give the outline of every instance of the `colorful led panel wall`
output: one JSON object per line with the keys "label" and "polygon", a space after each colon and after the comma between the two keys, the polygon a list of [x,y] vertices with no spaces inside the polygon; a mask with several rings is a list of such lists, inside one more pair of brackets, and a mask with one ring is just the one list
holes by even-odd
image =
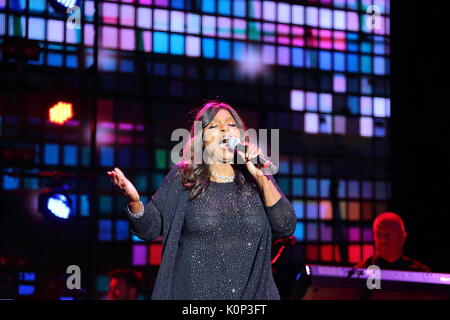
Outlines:
{"label": "colorful led panel wall", "polygon": [[[238,105],[250,127],[278,128],[282,131],[281,159],[278,183],[294,205],[298,220],[295,236],[298,242],[295,261],[352,264],[373,254],[371,220],[389,206],[390,188],[387,166],[391,108],[389,86],[390,64],[390,0],[315,0],[293,1],[211,0],[134,0],[98,1],[99,21],[95,30],[95,1],[77,1],[79,20],[75,28],[68,27],[66,15],[56,12],[43,0],[0,0],[0,39],[7,37],[27,38],[38,42],[41,50],[38,60],[28,61],[28,65],[46,70],[63,70],[76,75],[93,66],[94,40],[98,39],[98,62],[99,84],[97,140],[99,166],[105,171],[117,165],[128,172],[147,199],[158,187],[169,168],[170,145],[167,133],[185,123],[186,106],[198,105],[201,99],[219,96]],[[106,176],[99,180],[99,197],[94,200],[81,193],[75,196],[78,215],[89,217],[91,201],[96,201],[96,242],[129,243],[129,263],[136,266],[158,265],[161,248],[159,241],[147,245],[128,233],[128,225],[123,213],[123,199],[113,193]],[[90,165],[88,140],[56,138],[49,134],[36,141],[37,148],[46,150],[38,161],[44,166],[82,167]],[[3,175],[3,189],[37,188],[39,178],[19,178]],[[81,138],[86,133],[82,119],[74,120],[72,127]],[[4,116],[3,125],[12,127],[17,119],[13,116]],[[7,130],[1,134],[7,135],[13,131]],[[14,63],[13,57],[5,62]]]}

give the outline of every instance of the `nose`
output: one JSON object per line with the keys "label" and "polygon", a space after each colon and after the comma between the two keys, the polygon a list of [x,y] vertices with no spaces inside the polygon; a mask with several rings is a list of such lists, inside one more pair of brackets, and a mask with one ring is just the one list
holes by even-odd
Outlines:
{"label": "nose", "polygon": [[220,127],[221,132],[226,132],[227,130],[227,125],[226,124],[222,124]]}

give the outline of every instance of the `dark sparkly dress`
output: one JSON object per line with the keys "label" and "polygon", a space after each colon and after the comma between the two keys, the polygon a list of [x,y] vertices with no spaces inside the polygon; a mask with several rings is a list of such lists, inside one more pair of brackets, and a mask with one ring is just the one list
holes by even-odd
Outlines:
{"label": "dark sparkly dress", "polygon": [[291,235],[295,229],[296,219],[295,214],[289,202],[284,196],[273,206],[265,207],[258,192],[247,183],[241,191],[234,182],[228,183],[211,182],[204,195],[188,201],[188,191],[182,189],[180,178],[175,174],[178,170],[176,165],[171,171],[160,188],[145,207],[144,211],[137,215],[128,212],[132,233],[145,240],[152,240],[163,233],[163,258],[151,299],[200,300],[245,299],[243,300],[264,299],[278,300],[280,297],[272,276],[271,267],[271,253],[272,235],[285,236]]}

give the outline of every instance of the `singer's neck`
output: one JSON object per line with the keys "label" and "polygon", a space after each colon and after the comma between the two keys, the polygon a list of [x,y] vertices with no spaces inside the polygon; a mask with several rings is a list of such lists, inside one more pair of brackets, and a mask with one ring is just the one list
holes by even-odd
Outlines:
{"label": "singer's neck", "polygon": [[223,176],[232,176],[234,175],[234,171],[233,167],[229,164],[218,164],[214,163],[210,165],[212,170],[217,174]]}

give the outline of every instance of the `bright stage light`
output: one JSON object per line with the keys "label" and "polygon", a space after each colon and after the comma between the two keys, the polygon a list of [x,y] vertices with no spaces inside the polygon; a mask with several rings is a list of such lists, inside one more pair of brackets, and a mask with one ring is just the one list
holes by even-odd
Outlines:
{"label": "bright stage light", "polygon": [[72,8],[75,4],[76,0],[58,0],[56,1],[67,8]]}
{"label": "bright stage light", "polygon": [[51,0],[49,1],[51,5],[57,12],[66,13],[67,13],[67,9],[73,8],[77,2],[76,0]]}
{"label": "bright stage light", "polygon": [[70,213],[70,208],[68,204],[68,200],[64,195],[60,194],[55,194],[48,199],[47,203],[47,207],[49,211],[57,217],[62,219],[66,219],[69,217]]}
{"label": "bright stage light", "polygon": [[257,76],[263,72],[266,66],[263,61],[262,57],[261,52],[253,48],[249,48],[245,53],[243,59],[239,62],[238,67],[241,72],[248,75],[252,77]]}
{"label": "bright stage light", "polygon": [[49,114],[50,122],[57,124],[62,125],[72,118],[73,116],[73,107],[71,103],[63,102],[58,102],[58,103],[53,106],[53,107],[49,109]]}
{"label": "bright stage light", "polygon": [[56,2],[57,4],[66,8],[71,8],[75,5],[76,1],[77,0],[54,0],[51,2]]}
{"label": "bright stage light", "polygon": [[40,212],[45,216],[50,219],[57,220],[61,219],[65,220],[69,219],[72,213],[70,197],[62,193],[55,191],[49,191],[39,195],[39,203],[38,207]]}

